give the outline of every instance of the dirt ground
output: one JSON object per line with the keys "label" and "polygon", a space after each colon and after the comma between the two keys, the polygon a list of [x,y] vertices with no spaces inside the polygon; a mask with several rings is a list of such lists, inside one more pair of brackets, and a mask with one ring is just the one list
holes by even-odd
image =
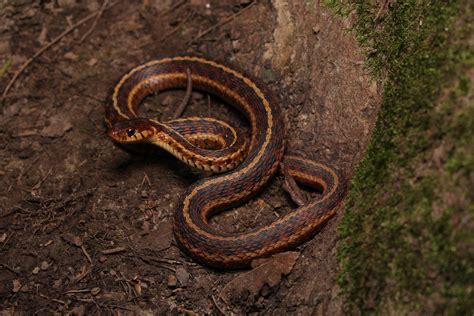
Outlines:
{"label": "dirt ground", "polygon": [[[1,109],[0,141],[0,309],[7,315],[17,312],[41,314],[59,313],[88,314],[150,313],[225,314],[342,314],[342,308],[336,283],[338,264],[336,257],[338,215],[314,238],[292,252],[265,263],[255,270],[225,272],[212,270],[195,263],[176,246],[171,231],[172,215],[179,197],[187,186],[201,176],[165,154],[154,157],[133,157],[113,146],[104,134],[103,105],[109,90],[123,73],[132,67],[159,56],[192,53],[229,61],[263,79],[279,96],[288,121],[287,150],[337,167],[350,177],[366,146],[376,117],[380,96],[376,83],[370,82],[362,54],[348,28],[350,23],[334,15],[316,1],[197,1],[144,0],[109,2],[114,6],[106,9],[89,35],[81,42],[82,38],[93,25],[93,19],[73,31],[34,60],[13,86]],[[24,61],[74,23],[101,8],[103,2],[98,0],[0,1],[0,75],[1,91]],[[269,223],[295,207],[281,188],[282,182],[279,175],[260,196],[246,204],[216,217],[213,222],[219,229],[240,232]],[[185,115],[212,115],[238,126],[245,124],[238,115],[216,99],[194,91]],[[146,100],[144,115],[159,115],[164,120],[172,114],[172,106],[180,102],[184,91],[162,93]]]}

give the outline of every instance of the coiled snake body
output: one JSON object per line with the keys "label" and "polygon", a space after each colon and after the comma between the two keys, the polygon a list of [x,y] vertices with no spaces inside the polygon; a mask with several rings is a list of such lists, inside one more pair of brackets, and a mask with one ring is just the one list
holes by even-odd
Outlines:
{"label": "coiled snake body", "polygon": [[[285,157],[284,162],[290,173],[298,182],[322,189],[323,193],[321,199],[309,203],[278,219],[269,225],[244,233],[234,234],[217,232],[207,221],[216,212],[232,207],[250,198],[266,185],[279,166],[284,154],[284,124],[282,112],[274,94],[263,85],[246,74],[215,61],[193,56],[182,56],[155,60],[134,68],[124,75],[114,88],[106,107],[106,121],[109,136],[117,143],[128,144],[147,142],[160,146],[191,166],[199,169],[224,173],[198,181],[189,187],[181,198],[174,216],[174,233],[179,246],[193,258],[207,265],[219,268],[236,268],[249,266],[253,259],[264,257],[293,247],[315,234],[318,229],[334,215],[346,192],[346,183],[341,174],[330,167],[298,157]],[[156,91],[174,88],[186,88],[188,71],[192,79],[193,87],[220,97],[243,113],[250,123],[251,136],[248,145],[234,139],[226,148],[215,151],[200,149],[188,139],[195,132],[177,131],[172,122],[162,123],[151,119],[137,118],[136,108],[145,96]],[[242,160],[241,164],[234,168]]]}

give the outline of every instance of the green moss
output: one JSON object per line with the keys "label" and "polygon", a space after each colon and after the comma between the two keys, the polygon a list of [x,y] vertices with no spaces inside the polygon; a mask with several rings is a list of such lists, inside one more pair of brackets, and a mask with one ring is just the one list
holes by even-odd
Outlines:
{"label": "green moss", "polygon": [[4,74],[8,71],[12,64],[12,62],[11,58],[8,58],[4,60],[2,67],[0,67],[0,78],[2,78]]}
{"label": "green moss", "polygon": [[467,19],[474,11],[469,1],[391,1],[386,11],[379,14],[381,4],[376,1],[351,0],[342,4],[338,1],[326,0],[325,4],[341,14],[353,11],[357,16],[353,31],[367,54],[367,62],[375,77],[384,83],[383,103],[368,151],[356,170],[340,228],[341,242],[337,252],[343,269],[338,280],[349,309],[357,309],[362,312],[385,311],[460,314],[474,310],[473,285],[474,281],[472,244],[474,237],[467,223],[472,223],[474,199],[472,190],[474,174],[474,111],[468,70],[473,64],[471,50],[466,39],[473,32]]}

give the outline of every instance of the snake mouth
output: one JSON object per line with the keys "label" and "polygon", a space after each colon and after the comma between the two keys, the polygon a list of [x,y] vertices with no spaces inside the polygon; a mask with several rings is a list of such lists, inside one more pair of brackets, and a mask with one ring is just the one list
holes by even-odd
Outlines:
{"label": "snake mouth", "polygon": [[142,142],[146,141],[149,137],[153,135],[153,131],[150,128],[150,122],[146,119],[142,119],[139,118],[125,121],[120,121],[115,124],[107,130],[107,134],[109,138],[116,142],[125,144],[128,143],[135,143]]}

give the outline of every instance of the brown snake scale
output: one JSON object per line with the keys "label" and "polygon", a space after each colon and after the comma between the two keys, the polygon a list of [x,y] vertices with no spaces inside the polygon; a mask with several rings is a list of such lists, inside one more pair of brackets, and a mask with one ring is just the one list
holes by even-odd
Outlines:
{"label": "brown snake scale", "polygon": [[[248,267],[252,260],[286,250],[297,245],[314,235],[320,227],[334,215],[346,192],[346,182],[340,173],[327,166],[298,157],[285,157],[284,162],[290,173],[299,183],[321,189],[323,193],[320,199],[309,203],[278,219],[269,225],[248,232],[235,234],[219,232],[208,223],[208,219],[214,214],[244,202],[259,192],[276,172],[283,158],[285,130],[282,112],[274,94],[262,84],[245,73],[208,59],[191,56],[182,56],[155,60],[134,68],[124,75],[114,88],[106,105],[106,122],[109,137],[115,142],[132,146],[136,143],[150,143],[161,147],[189,165],[198,169],[224,173],[200,180],[189,187],[180,200],[174,216],[174,233],[179,246],[194,259],[207,265],[221,269]],[[225,124],[218,121],[204,124],[211,124],[204,128],[192,128],[192,122],[187,123],[188,118],[182,119],[180,128],[176,127],[176,122],[161,122],[144,118],[137,118],[136,108],[147,95],[163,90],[187,87],[187,70],[189,70],[194,88],[219,97],[243,113],[250,123],[251,135],[248,146],[237,134],[226,144],[224,140],[227,136],[203,136],[207,140],[214,137],[216,142],[223,145],[217,150],[204,150],[190,140],[208,129],[226,130]]]}

